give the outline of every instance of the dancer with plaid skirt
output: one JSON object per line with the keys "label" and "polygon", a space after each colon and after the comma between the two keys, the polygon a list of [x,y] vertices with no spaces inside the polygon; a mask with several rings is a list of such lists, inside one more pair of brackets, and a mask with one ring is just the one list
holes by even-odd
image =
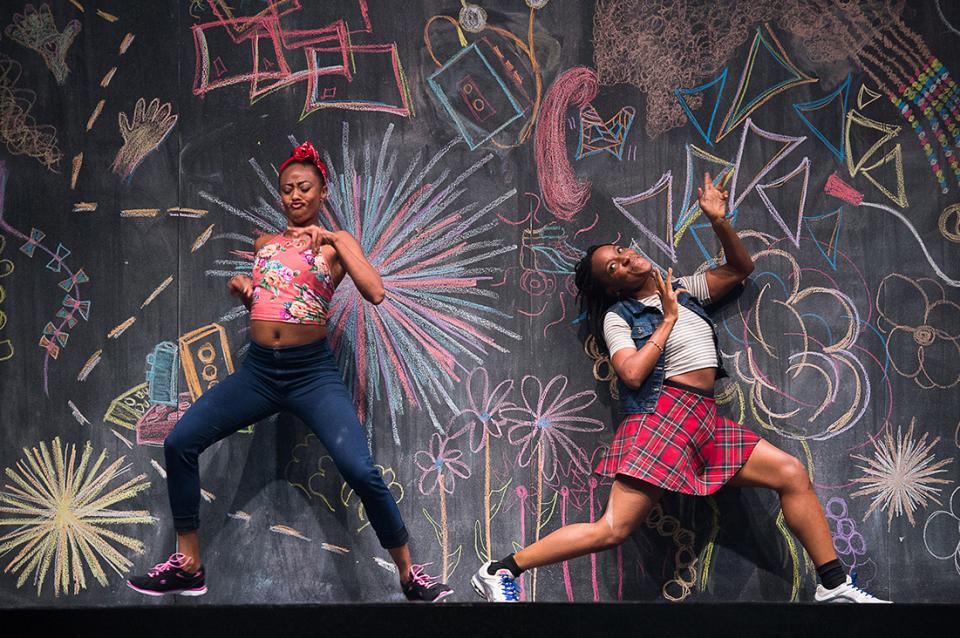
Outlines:
{"label": "dancer with plaid skirt", "polygon": [[470,579],[479,596],[491,601],[512,602],[520,600],[519,575],[526,570],[618,546],[639,528],[665,490],[694,495],[710,495],[724,485],[766,487],[777,491],[785,521],[815,563],[820,581],[814,599],[824,602],[880,603],[885,602],[856,587],[837,558],[826,518],[803,463],[737,423],[717,414],[713,393],[715,380],[725,376],[715,326],[702,306],[727,295],[751,274],[755,265],[725,215],[728,193],[715,187],[708,172],[698,193],[700,206],[722,244],[727,263],[700,274],[673,281],[672,268],[664,277],[649,261],[628,247],[608,244],[591,247],[576,268],[575,277],[581,308],[585,311],[590,332],[607,351],[618,378],[621,420],[607,456],[596,466],[596,472],[614,479],[604,515],[595,522],[567,525],[502,560],[485,563]]}

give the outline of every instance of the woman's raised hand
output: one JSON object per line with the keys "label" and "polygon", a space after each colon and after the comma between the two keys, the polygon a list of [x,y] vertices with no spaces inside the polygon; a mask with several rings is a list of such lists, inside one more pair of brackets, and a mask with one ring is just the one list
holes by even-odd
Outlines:
{"label": "woman's raised hand", "polygon": [[654,268],[654,278],[657,288],[657,293],[660,298],[664,319],[675,323],[678,317],[678,310],[677,297],[680,292],[688,292],[682,288],[674,289],[672,285],[672,268],[668,269],[666,280],[661,275],[659,269]]}
{"label": "woman's raised hand", "polygon": [[728,196],[728,192],[724,190],[719,189],[714,185],[709,172],[704,173],[704,186],[697,189],[700,208],[712,223],[716,223],[724,219],[726,212],[726,208]]}
{"label": "woman's raised hand", "polygon": [[334,245],[336,238],[336,233],[327,230],[317,225],[302,227],[289,227],[286,232],[290,233],[295,238],[309,238],[312,249],[314,253],[319,252],[321,246],[325,244]]}

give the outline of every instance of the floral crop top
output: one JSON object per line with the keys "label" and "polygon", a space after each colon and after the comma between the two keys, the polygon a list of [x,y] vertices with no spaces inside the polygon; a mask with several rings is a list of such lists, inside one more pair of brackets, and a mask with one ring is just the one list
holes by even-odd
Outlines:
{"label": "floral crop top", "polygon": [[328,265],[322,253],[315,254],[309,246],[300,251],[294,241],[278,235],[256,252],[252,274],[253,293],[250,319],[287,322],[291,323],[324,325],[335,289]]}

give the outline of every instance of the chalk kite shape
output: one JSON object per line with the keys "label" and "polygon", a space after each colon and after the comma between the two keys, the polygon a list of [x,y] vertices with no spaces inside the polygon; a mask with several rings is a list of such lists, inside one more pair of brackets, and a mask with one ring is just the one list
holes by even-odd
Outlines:
{"label": "chalk kite shape", "polygon": [[[842,207],[830,213],[803,217],[803,224],[818,250],[835,272],[837,269],[837,261],[840,231],[842,224]],[[826,238],[825,242],[820,238]]]}
{"label": "chalk kite shape", "polygon": [[850,84],[852,79],[852,74],[848,74],[846,80],[834,91],[823,98],[811,102],[797,103],[792,105],[794,109],[803,122],[826,147],[842,162],[845,158],[845,152],[844,135]]}
{"label": "chalk kite shape", "polygon": [[[706,83],[693,88],[675,88],[675,94],[680,105],[695,128],[708,145],[712,147],[714,143],[712,140],[714,124],[724,89],[728,73],[728,68],[724,68],[722,72],[715,78]],[[713,103],[705,130],[699,118],[693,112],[686,98],[694,95],[702,95],[704,104]],[[708,99],[715,91],[715,97]]]}
{"label": "chalk kite shape", "polygon": [[[673,180],[671,171],[666,171],[654,186],[644,192],[629,196],[611,198],[614,204],[634,226],[668,257],[672,263],[676,263],[676,253],[673,242],[673,212],[672,189]],[[666,200],[665,213],[661,215],[655,212],[648,216],[657,221],[665,220],[662,225],[663,230],[659,232],[652,229],[644,223],[626,207],[653,200],[665,192]]]}
{"label": "chalk kite shape", "polygon": [[[809,181],[809,172],[810,162],[809,158],[804,157],[795,169],[786,175],[766,184],[756,185],[757,192],[773,219],[795,246],[799,247],[799,239]],[[784,188],[796,179],[801,180],[796,206],[796,224],[788,224],[783,214],[773,202],[767,191]],[[791,207],[789,216],[792,220],[794,214]]]}
{"label": "chalk kite shape", "polygon": [[[805,136],[796,137],[772,133],[759,128],[748,118],[743,128],[733,176],[729,193],[729,212],[734,213],[744,199],[765,176],[805,140]],[[744,152],[748,139],[755,137],[780,144],[780,148],[767,159],[765,165],[751,178],[746,187],[739,188]]]}
{"label": "chalk kite shape", "polygon": [[[745,64],[733,103],[721,125],[715,141],[721,140],[756,110],[774,96],[800,85],[819,81],[800,71],[789,57],[777,39],[769,29],[766,38],[762,28],[758,27]],[[768,78],[776,74],[780,76],[776,79],[769,83],[755,78],[759,77]],[[755,67],[759,64],[765,73],[757,73]]]}

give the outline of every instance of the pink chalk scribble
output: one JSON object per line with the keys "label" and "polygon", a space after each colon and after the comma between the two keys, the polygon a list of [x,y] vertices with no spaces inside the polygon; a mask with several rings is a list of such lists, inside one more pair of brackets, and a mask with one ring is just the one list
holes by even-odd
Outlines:
{"label": "pink chalk scribble", "polygon": [[591,193],[591,181],[578,179],[567,156],[564,125],[567,106],[583,107],[596,97],[598,90],[598,82],[596,70],[581,66],[570,69],[559,76],[547,91],[543,104],[535,135],[535,153],[540,189],[547,207],[557,217],[564,220],[570,220],[584,207]]}

